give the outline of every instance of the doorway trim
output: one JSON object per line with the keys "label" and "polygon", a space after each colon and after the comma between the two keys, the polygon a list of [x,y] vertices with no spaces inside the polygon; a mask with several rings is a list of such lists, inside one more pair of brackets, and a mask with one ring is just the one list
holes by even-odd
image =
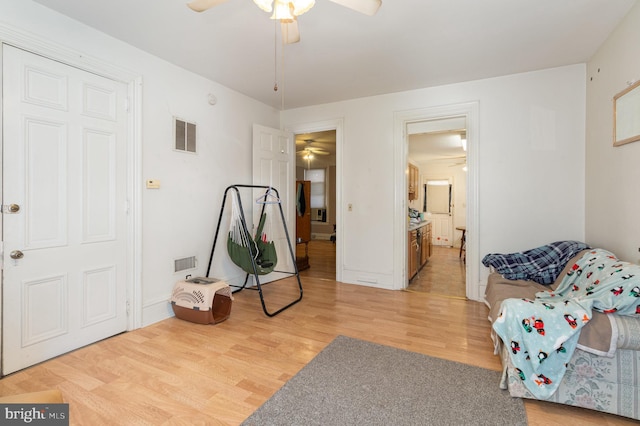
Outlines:
{"label": "doorway trim", "polygon": [[127,121],[126,141],[127,147],[127,236],[127,331],[142,327],[142,292],[141,269],[142,261],[141,228],[142,219],[141,215],[142,185],[135,184],[142,181],[141,165],[142,153],[142,76],[129,70],[119,67],[76,50],[55,43],[4,23],[0,23],[0,44],[8,44],[33,53],[127,85],[127,97],[126,101]]}
{"label": "doorway trim", "polygon": [[[336,242],[336,275],[335,280],[341,283],[343,274],[343,256],[344,238],[339,237],[344,234],[342,227],[342,180],[343,138],[343,133],[344,121],[341,117],[337,119],[310,123],[304,123],[289,125],[286,130],[295,134],[310,133],[331,130],[336,130],[336,233],[337,237]],[[293,151],[295,156],[295,136],[293,142]]]}
{"label": "doorway trim", "polygon": [[467,194],[466,201],[467,216],[466,297],[473,300],[482,300],[479,291],[479,278],[478,197],[478,183],[479,101],[394,112],[394,176],[395,182],[394,239],[394,289],[404,289],[407,284],[407,203],[407,166],[408,144],[407,125],[410,123],[464,116],[467,123],[467,138],[468,142],[467,155]]}

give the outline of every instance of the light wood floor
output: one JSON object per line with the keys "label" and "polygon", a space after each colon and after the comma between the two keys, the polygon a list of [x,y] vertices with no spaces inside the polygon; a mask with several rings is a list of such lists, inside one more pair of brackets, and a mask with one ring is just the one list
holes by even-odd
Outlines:
{"label": "light wood floor", "polygon": [[417,274],[409,283],[407,290],[446,296],[464,298],[466,297],[466,266],[463,260],[460,256],[459,248],[455,248],[439,246],[432,246],[432,254],[427,263],[419,270]]}
{"label": "light wood floor", "polygon": [[[492,353],[486,307],[480,303],[422,293],[383,290],[339,283],[324,277],[319,267],[319,257],[311,257],[312,268],[301,273],[305,296],[302,301],[273,318],[263,315],[257,292],[246,290],[235,294],[231,317],[219,325],[199,325],[173,318],[105,340],[6,377],[0,380],[0,395],[59,388],[69,404],[71,425],[237,425],[252,413],[339,334],[494,370],[500,370],[499,360]],[[629,425],[637,423],[628,419],[550,403],[525,401],[529,425]],[[265,297],[273,308],[291,299],[296,293],[295,282],[280,282],[265,286]],[[323,246],[329,259],[332,246]],[[498,386],[494,384],[478,384],[478,392],[485,386]]]}

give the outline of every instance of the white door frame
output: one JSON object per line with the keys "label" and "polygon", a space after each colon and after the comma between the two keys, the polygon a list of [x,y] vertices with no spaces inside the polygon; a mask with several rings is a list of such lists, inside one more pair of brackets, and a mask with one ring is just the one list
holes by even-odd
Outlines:
{"label": "white door frame", "polygon": [[408,147],[407,124],[422,121],[466,116],[468,145],[467,152],[467,198],[466,295],[471,300],[481,300],[483,295],[479,295],[479,277],[480,265],[479,261],[478,220],[478,180],[479,102],[472,102],[402,111],[394,113],[394,174],[395,184],[394,237],[394,289],[402,289],[406,287],[407,279],[407,233],[406,229],[407,219],[407,159]]}
{"label": "white door frame", "polygon": [[142,142],[141,127],[142,105],[142,77],[138,74],[85,54],[28,33],[4,23],[0,23],[0,43],[12,45],[16,47],[71,66],[96,74],[127,85],[127,165],[127,194],[128,208],[127,231],[127,281],[126,285],[128,318],[127,319],[127,331],[142,327],[141,245],[141,195],[142,185],[141,162]]}
{"label": "white door frame", "polygon": [[[344,238],[339,237],[345,235],[342,228],[342,185],[343,133],[344,127],[343,118],[311,123],[294,124],[287,127],[287,130],[297,134],[309,133],[332,130],[336,130],[336,233],[337,237],[336,242],[336,275],[335,280],[341,283],[342,279],[344,266],[343,256]],[[295,162],[295,146],[293,147],[294,155],[294,164]]]}

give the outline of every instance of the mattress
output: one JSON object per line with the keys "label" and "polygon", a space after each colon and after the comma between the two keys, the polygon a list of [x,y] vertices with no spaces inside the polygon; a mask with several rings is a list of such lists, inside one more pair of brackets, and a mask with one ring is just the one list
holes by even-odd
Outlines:
{"label": "mattress", "polygon": [[[640,420],[640,389],[638,382],[640,375],[640,351],[625,349],[618,349],[614,357],[603,357],[581,350],[577,349],[569,362],[566,373],[557,390],[547,401],[586,408],[632,418]],[[503,344],[500,353],[503,366],[503,373],[500,385],[501,389],[508,389],[511,396],[524,398],[535,399],[533,395],[526,389],[510,361],[508,350]]]}

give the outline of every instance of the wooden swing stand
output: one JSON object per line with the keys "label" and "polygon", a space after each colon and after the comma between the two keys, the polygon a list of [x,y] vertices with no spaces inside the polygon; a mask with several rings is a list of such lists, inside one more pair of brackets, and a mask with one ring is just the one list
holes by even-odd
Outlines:
{"label": "wooden swing stand", "polygon": [[[269,317],[274,316],[302,300],[303,291],[295,256],[287,228],[284,214],[278,191],[271,186],[249,185],[236,184],[227,187],[224,193],[207,271],[207,277],[210,276],[214,255],[221,227],[222,219],[228,195],[232,197],[233,206],[238,219],[236,223],[240,227],[235,231],[241,236],[236,238],[242,240],[242,244],[235,243],[230,235],[227,243],[228,251],[234,262],[246,272],[244,283],[240,286],[228,284],[236,289],[233,293],[246,289],[258,291],[263,311]],[[267,205],[277,205],[287,242],[288,249],[292,262],[293,271],[275,270],[277,259],[274,243],[262,240],[262,230],[266,216],[265,209]],[[298,291],[297,298],[274,311],[268,311],[262,287],[268,284],[276,284],[279,280],[263,284],[260,281],[259,275],[265,275],[272,272],[296,276]],[[252,240],[248,229],[240,195],[240,189],[255,189],[264,190],[263,194],[256,199],[256,203],[261,206],[260,221],[256,235]],[[248,279],[252,274],[255,281],[255,287],[247,287]]]}

